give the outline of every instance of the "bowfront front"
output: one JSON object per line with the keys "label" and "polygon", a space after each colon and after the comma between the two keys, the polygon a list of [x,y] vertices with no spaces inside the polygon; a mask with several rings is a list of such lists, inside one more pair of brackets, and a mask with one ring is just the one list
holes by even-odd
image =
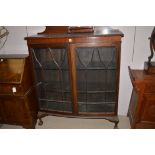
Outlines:
{"label": "bowfront front", "polygon": [[112,31],[108,34],[106,34],[91,32],[87,33],[83,32],[82,33],[76,32],[73,33],[63,32],[50,33],[46,31],[42,34],[39,34],[35,36],[27,37],[26,39],[28,44],[32,67],[35,79],[35,84],[38,98],[38,102],[40,110],[40,125],[42,122],[41,117],[51,114],[51,115],[55,115],[71,117],[92,118],[104,118],[114,122],[116,128],[118,121],[117,113],[118,105],[119,79],[120,66],[121,44],[121,37],[124,35],[118,31]]}

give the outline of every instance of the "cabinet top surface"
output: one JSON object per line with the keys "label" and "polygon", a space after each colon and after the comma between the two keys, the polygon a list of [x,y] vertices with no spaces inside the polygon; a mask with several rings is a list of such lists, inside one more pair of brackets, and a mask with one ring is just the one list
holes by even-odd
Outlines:
{"label": "cabinet top surface", "polygon": [[122,35],[117,33],[109,34],[94,33],[93,34],[91,33],[87,33],[81,34],[83,33],[78,33],[76,34],[42,34],[34,35],[29,37],[25,37],[25,41],[26,40],[30,38],[32,39],[33,38],[52,38],[50,39],[55,38],[62,38],[77,37],[101,37],[116,36],[122,36]]}
{"label": "cabinet top surface", "polygon": [[67,32],[63,32],[59,31],[61,32],[57,31],[59,32],[54,32],[54,30],[57,30],[54,26],[53,30],[54,29],[53,31],[49,32],[48,30],[47,32],[47,29],[43,32],[36,35],[31,36],[27,37],[25,37],[25,40],[38,38],[47,38],[51,39],[54,38],[52,39],[57,38],[65,38],[74,37],[72,38],[76,37],[74,38],[79,37],[102,37],[115,36],[119,36],[123,37],[125,35],[122,32],[117,29],[108,28],[104,27],[100,28],[99,26],[99,28],[95,28],[93,32],[82,32],[84,33],[76,32],[77,33],[73,32],[71,33]]}
{"label": "cabinet top surface", "polygon": [[148,74],[143,70],[130,70],[130,75],[132,80],[135,81],[151,82],[154,82],[155,84],[155,74]]}

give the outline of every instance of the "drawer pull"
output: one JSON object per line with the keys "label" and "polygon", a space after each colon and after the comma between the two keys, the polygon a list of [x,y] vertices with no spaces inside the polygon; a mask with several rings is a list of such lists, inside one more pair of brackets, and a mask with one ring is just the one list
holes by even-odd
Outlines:
{"label": "drawer pull", "polygon": [[12,87],[12,92],[14,93],[18,92],[16,90],[16,87]]}
{"label": "drawer pull", "polygon": [[69,39],[69,42],[72,42],[72,39]]}

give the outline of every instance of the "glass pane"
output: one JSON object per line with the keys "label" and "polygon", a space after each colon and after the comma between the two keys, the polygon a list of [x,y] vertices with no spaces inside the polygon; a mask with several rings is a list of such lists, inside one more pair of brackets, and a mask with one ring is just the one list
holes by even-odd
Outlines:
{"label": "glass pane", "polygon": [[44,110],[63,111],[72,111],[71,102],[70,88],[69,81],[68,71],[67,50],[64,48],[59,49],[57,48],[37,48],[31,50],[33,58],[33,60],[35,68],[35,73],[36,81],[38,96],[40,103],[40,109]]}
{"label": "glass pane", "polygon": [[77,78],[77,84],[79,112],[114,112],[115,105],[116,103],[116,49],[113,47],[79,47],[81,48],[76,48]]}
{"label": "glass pane", "polygon": [[21,80],[22,75],[24,67],[24,64],[25,60],[23,59],[1,59],[0,64],[0,82],[13,83],[20,82]]}

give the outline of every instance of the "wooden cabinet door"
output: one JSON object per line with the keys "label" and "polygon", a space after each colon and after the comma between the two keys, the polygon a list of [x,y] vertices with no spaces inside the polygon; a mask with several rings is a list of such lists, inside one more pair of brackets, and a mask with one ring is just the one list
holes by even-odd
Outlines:
{"label": "wooden cabinet door", "polygon": [[143,99],[141,103],[141,107],[139,113],[138,112],[139,118],[139,119],[136,123],[135,129],[136,128],[141,128],[146,129],[146,128],[150,129],[154,129],[155,127],[155,98],[154,94],[144,94]]}
{"label": "wooden cabinet door", "polygon": [[67,46],[65,45],[59,45],[57,46],[52,44],[48,47],[47,47],[43,45],[39,48],[35,47],[31,48],[32,61],[33,63],[35,78],[36,85],[37,95],[39,99],[39,107],[41,111],[54,111],[52,112],[58,111],[56,112],[70,113],[72,112],[71,93],[69,75],[68,57],[68,53]]}
{"label": "wooden cabinet door", "polygon": [[145,94],[143,99],[142,106],[141,117],[141,121],[147,122],[150,123],[148,122],[153,123],[154,123],[155,126],[155,98],[154,94]]}
{"label": "wooden cabinet door", "polygon": [[74,99],[73,101],[74,105],[74,112],[85,114],[92,113],[90,114],[110,115],[118,114],[117,113],[119,78],[120,56],[119,44],[107,43],[80,43],[78,44],[70,44],[70,60],[69,58],[71,68],[70,69],[71,74],[72,90],[72,95]]}
{"label": "wooden cabinet door", "polygon": [[1,102],[2,100],[1,107],[3,111],[3,113],[5,117],[5,123],[12,124],[22,125],[25,121],[25,120],[27,117],[28,116],[26,106],[24,102],[24,99],[23,98],[15,97],[2,97]]}

